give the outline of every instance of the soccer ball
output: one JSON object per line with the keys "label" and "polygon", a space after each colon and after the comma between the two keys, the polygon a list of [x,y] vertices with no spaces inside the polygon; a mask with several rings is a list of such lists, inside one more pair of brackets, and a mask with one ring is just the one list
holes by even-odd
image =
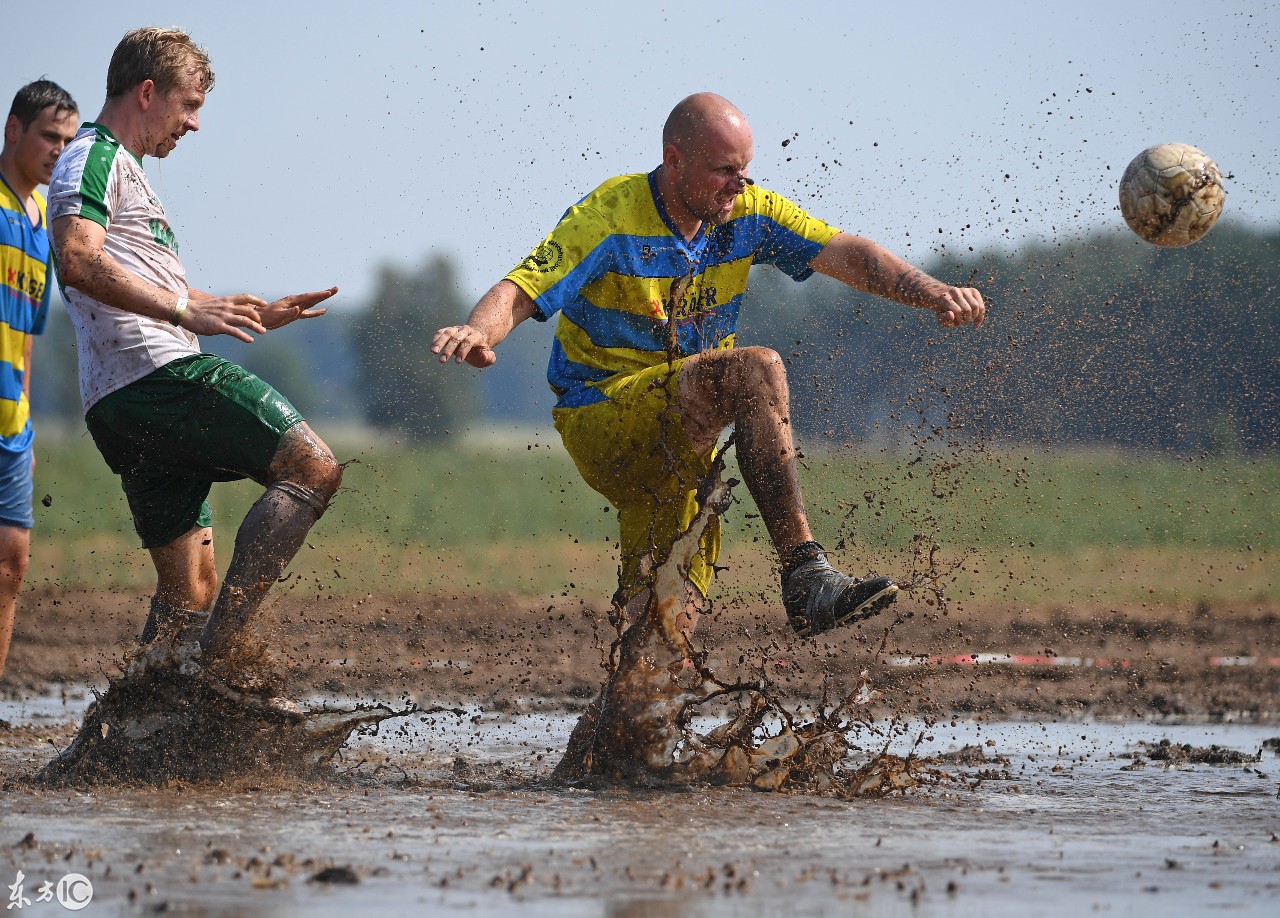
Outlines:
{"label": "soccer ball", "polygon": [[1159,246],[1183,246],[1197,241],[1214,226],[1223,209],[1225,192],[1221,173],[1215,163],[1199,149],[1183,143],[1165,143],[1143,150],[1126,168],[1119,187],[1120,207],[1126,223],[1140,238]]}

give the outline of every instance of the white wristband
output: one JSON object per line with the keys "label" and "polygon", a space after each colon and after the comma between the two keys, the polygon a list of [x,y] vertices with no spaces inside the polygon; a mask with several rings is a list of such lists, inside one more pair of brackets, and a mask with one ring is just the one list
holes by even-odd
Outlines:
{"label": "white wristband", "polygon": [[179,295],[169,322],[175,326],[180,326],[188,305],[188,295],[184,293]]}

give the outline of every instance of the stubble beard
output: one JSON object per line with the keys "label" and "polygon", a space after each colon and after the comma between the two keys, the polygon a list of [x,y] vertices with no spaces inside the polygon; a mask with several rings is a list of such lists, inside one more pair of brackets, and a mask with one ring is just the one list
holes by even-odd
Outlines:
{"label": "stubble beard", "polygon": [[727,223],[732,215],[732,202],[736,201],[737,195],[731,200],[726,210],[713,198],[712,203],[699,207],[694,206],[682,189],[677,189],[682,203],[688,212],[705,224],[717,226]]}

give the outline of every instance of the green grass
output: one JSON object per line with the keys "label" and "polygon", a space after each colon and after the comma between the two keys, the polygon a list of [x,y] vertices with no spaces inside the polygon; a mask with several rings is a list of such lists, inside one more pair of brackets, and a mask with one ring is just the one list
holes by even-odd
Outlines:
{"label": "green grass", "polygon": [[810,493],[844,494],[839,506],[849,520],[876,542],[901,541],[905,531],[935,518],[953,532],[986,547],[1024,545],[1055,553],[1091,546],[1135,547],[1172,546],[1207,549],[1280,548],[1280,462],[1274,459],[1223,459],[1193,461],[1125,457],[1102,453],[1050,456],[1028,452],[975,451],[918,460],[867,458],[851,451],[810,461]]}
{"label": "green grass", "polygon": [[[862,449],[810,451],[801,472],[815,534],[852,570],[876,569],[902,577],[914,570],[946,574],[949,594],[989,601],[1212,602],[1276,601],[1280,591],[1272,572],[1280,541],[1280,458],[1177,460],[1100,454],[1052,455],[1027,450],[973,451],[913,457]],[[343,490],[294,563],[287,589],[327,596],[420,591],[512,591],[531,596],[570,594],[603,599],[611,594],[616,576],[615,519],[606,502],[583,484],[552,431],[488,442],[468,440],[427,448],[334,437],[335,452],[348,464]],[[122,494],[87,437],[43,435],[38,439],[37,500],[49,494],[50,507],[38,503],[29,582],[66,590],[89,587],[147,589],[153,578],[146,553],[138,548]],[[726,523],[723,588],[772,594],[776,576],[765,533],[743,485]],[[221,565],[228,560],[236,525],[260,490],[250,482],[214,487],[216,549]]]}

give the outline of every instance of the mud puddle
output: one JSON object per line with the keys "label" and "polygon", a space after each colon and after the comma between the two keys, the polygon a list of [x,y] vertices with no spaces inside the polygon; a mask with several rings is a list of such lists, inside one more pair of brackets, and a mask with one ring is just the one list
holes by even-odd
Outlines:
{"label": "mud puddle", "polygon": [[53,684],[41,692],[16,692],[10,697],[0,697],[0,722],[15,726],[51,727],[79,721],[92,700],[92,694],[88,687],[76,684],[66,685]]}
{"label": "mud puddle", "polygon": [[[956,756],[970,774],[984,769],[998,777],[884,800],[840,801],[727,788],[567,790],[544,784],[577,719],[573,712],[496,714],[465,705],[418,716],[352,740],[333,777],[316,781],[45,793],[8,780],[39,766],[87,702],[86,693],[73,689],[0,704],[0,783],[0,875],[6,888],[23,872],[29,913],[62,913],[57,901],[36,902],[39,886],[76,872],[93,882],[91,913],[388,914],[421,911],[470,914],[719,916],[740,914],[999,915],[1231,910],[1235,914],[1271,914],[1280,889],[1280,770],[1273,726],[1216,724],[969,722],[900,725],[888,735],[863,731],[854,742],[867,751]],[[1246,765],[1176,764],[1133,757],[1161,741],[1198,748],[1220,747],[1262,757]]]}

